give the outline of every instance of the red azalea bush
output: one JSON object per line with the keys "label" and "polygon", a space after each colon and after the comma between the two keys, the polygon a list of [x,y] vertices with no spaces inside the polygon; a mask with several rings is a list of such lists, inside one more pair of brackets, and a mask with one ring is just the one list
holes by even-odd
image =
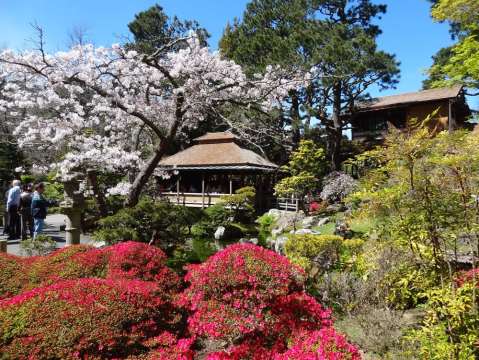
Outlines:
{"label": "red azalea bush", "polygon": [[[35,258],[29,261],[29,266],[24,266],[23,270],[14,275],[15,280],[19,284],[10,295],[18,294],[22,290],[28,290],[40,286],[50,285],[62,280],[68,280],[86,278],[133,279],[156,282],[165,290],[171,291],[176,289],[180,281],[179,277],[166,266],[166,255],[159,248],[136,242],[130,241],[99,249],[85,245],[75,245],[60,249],[46,256]],[[0,268],[10,269],[13,265],[22,266],[22,259],[18,257],[19,261],[8,260],[9,266],[3,266],[0,258]],[[2,285],[8,282],[0,284],[0,292]]]}
{"label": "red azalea bush", "polygon": [[49,285],[61,280],[97,277],[104,277],[106,268],[107,260],[103,251],[87,245],[73,245],[55,251],[48,255],[36,258],[32,263],[28,271],[29,282],[26,286],[26,288]]}
{"label": "red azalea bush", "polygon": [[288,341],[298,333],[311,332],[331,328],[330,311],[325,309],[311,297],[304,292],[304,274],[301,269],[290,263],[288,259],[276,253],[251,244],[235,244],[214,255],[201,265],[191,265],[185,279],[190,285],[181,296],[180,303],[190,311],[188,322],[190,332],[194,335],[205,339],[225,342],[224,349],[210,354],[208,359],[269,359],[288,350]]}
{"label": "red azalea bush", "polygon": [[163,292],[155,283],[136,280],[81,279],[64,281],[49,286],[37,288],[0,302],[0,352],[5,358],[26,359],[95,359],[115,357],[124,357],[149,352],[148,340],[176,327],[179,317],[168,301],[164,299]]}
{"label": "red azalea bush", "polygon": [[194,351],[191,349],[194,342],[193,338],[180,339],[178,340],[172,333],[168,332],[164,332],[157,337],[149,341],[149,345],[156,347],[143,359],[148,360],[192,360],[194,357]]}
{"label": "red azalea bush", "polygon": [[361,358],[357,348],[347,342],[344,336],[339,334],[331,327],[326,327],[316,331],[306,331],[296,336],[293,343],[287,351],[281,354],[275,354],[274,360],[354,360],[358,360]]}
{"label": "red azalea bush", "polygon": [[456,280],[457,285],[460,286],[467,282],[471,282],[475,281],[479,287],[479,269],[475,268],[477,269],[472,269],[468,271],[461,273]]}
{"label": "red azalea bush", "polygon": [[4,299],[17,294],[23,289],[25,283],[28,281],[26,277],[27,268],[25,262],[22,258],[4,253],[0,253],[0,299]]}
{"label": "red azalea bush", "polygon": [[[195,348],[202,349],[200,354],[211,360],[228,359],[280,360],[287,359],[358,359],[357,350],[333,330],[329,311],[304,292],[305,275],[302,269],[290,263],[288,259],[274,252],[249,244],[232,245],[211,257],[201,265],[190,265],[185,279],[190,286],[178,296],[181,279],[166,266],[166,256],[160,249],[142,243],[127,242],[100,249],[81,245],[65,248],[44,257],[25,259],[9,256],[0,256],[0,289],[5,298],[26,289],[36,288],[0,301],[0,353],[6,358],[30,359],[125,358],[141,360],[193,360]],[[178,304],[189,312],[187,332],[183,315],[178,308]]]}
{"label": "red azalea bush", "polygon": [[137,279],[156,282],[164,289],[174,289],[178,287],[180,280],[178,276],[171,270],[166,265],[167,258],[163,251],[156,247],[142,243],[129,241],[127,242],[119,243],[104,249],[103,252],[107,255],[108,261],[107,266],[106,277],[114,279],[118,278],[133,279]]}
{"label": "red azalea bush", "polygon": [[204,263],[197,265],[190,265],[185,280],[191,284],[182,295],[181,304],[187,307],[192,313],[188,321],[192,333],[201,336],[210,336],[214,338],[221,338],[231,341],[245,335],[267,330],[277,319],[272,314],[271,304],[277,302],[282,297],[302,290],[303,278],[303,273],[301,269],[293,265],[284,257],[266,249],[249,244],[235,244],[212,256]]}

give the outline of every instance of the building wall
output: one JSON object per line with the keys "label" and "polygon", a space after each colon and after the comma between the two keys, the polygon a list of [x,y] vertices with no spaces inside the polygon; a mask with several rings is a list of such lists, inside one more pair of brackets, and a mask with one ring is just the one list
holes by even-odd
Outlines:
{"label": "building wall", "polygon": [[442,102],[426,103],[418,104],[410,106],[407,109],[406,122],[410,123],[414,121],[422,121],[426,119],[429,115],[436,111],[437,111],[429,125],[430,128],[435,131],[440,131],[444,130],[448,128],[449,106],[448,101],[440,101]]}
{"label": "building wall", "polygon": [[[392,108],[366,112],[357,115],[352,123],[353,125],[352,136],[353,140],[375,143],[381,141],[390,126],[393,126],[399,129],[406,128],[408,124],[413,125],[424,120],[431,114],[436,112],[429,124],[432,131],[437,132],[448,129],[449,107],[449,100],[443,100],[434,102],[404,105]],[[455,116],[455,110],[453,114],[457,123],[464,122],[463,116]]]}

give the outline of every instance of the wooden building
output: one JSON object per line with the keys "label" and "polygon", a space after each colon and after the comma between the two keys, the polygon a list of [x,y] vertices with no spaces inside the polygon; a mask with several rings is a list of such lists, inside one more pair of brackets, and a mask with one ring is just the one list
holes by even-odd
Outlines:
{"label": "wooden building", "polygon": [[429,124],[432,131],[452,130],[466,125],[466,120],[472,114],[466,102],[462,86],[453,86],[455,87],[433,89],[377,98],[358,104],[355,114],[350,119],[352,130],[352,139],[363,142],[377,143],[382,141],[389,128],[404,129],[415,122],[424,120],[429,114],[436,113]]}
{"label": "wooden building", "polygon": [[256,206],[261,209],[265,208],[269,205],[267,201],[271,198],[272,183],[271,174],[276,172],[278,166],[250,150],[241,147],[236,136],[229,132],[216,132],[207,134],[195,139],[196,144],[174,155],[168,157],[161,161],[157,169],[157,175],[161,196],[167,197],[171,202],[181,205],[192,207],[206,207],[216,204],[224,195],[233,194],[235,190],[245,186],[255,186],[257,195]]}

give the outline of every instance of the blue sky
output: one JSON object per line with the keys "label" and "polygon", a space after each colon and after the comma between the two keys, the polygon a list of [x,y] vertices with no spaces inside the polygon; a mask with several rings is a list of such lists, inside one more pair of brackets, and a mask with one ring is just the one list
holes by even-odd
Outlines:
{"label": "blue sky", "polygon": [[[107,46],[115,42],[121,42],[121,38],[128,35],[127,25],[136,13],[147,8],[157,2],[164,7],[168,15],[175,15],[184,19],[195,19],[211,33],[210,46],[215,49],[226,23],[236,17],[240,17],[245,7],[247,0],[161,0],[157,1],[139,0],[0,0],[0,47],[8,47],[16,49],[27,49],[30,45],[27,39],[32,37],[33,33],[30,24],[35,21],[45,29],[47,42],[49,51],[64,49],[67,43],[67,33],[76,25],[87,29],[89,38],[97,45]],[[378,22],[383,30],[379,40],[380,48],[396,54],[401,63],[401,81],[396,90],[389,90],[383,95],[401,92],[420,90],[424,72],[431,63],[431,57],[438,49],[451,43],[447,25],[433,23],[429,16],[429,2],[425,0],[383,0],[388,6],[388,12]],[[373,91],[373,95],[378,95]]]}

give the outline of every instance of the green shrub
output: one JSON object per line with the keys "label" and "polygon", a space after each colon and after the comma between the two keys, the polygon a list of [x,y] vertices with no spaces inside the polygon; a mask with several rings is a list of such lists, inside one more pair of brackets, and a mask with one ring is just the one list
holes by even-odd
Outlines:
{"label": "green shrub", "polygon": [[23,254],[27,256],[32,256],[45,255],[55,250],[56,246],[56,241],[52,238],[48,236],[41,234],[42,235],[37,235],[34,239],[30,239],[24,240],[20,243],[20,248]]}
{"label": "green shrub", "polygon": [[412,355],[422,359],[443,359],[448,358],[452,359],[467,360],[477,359],[479,355],[479,316],[478,311],[477,288],[471,283],[467,283],[457,289],[452,286],[428,291],[428,301],[426,305],[426,315],[421,328],[410,331],[405,340],[409,343]]}
{"label": "green shrub", "polygon": [[253,187],[245,187],[237,190],[234,195],[228,195],[223,197],[220,203],[211,206],[204,210],[204,215],[202,219],[192,227],[192,232],[195,238],[208,238],[213,239],[215,231],[221,226],[226,228],[222,240],[228,241],[237,240],[243,237],[256,234],[255,228],[250,226],[254,221],[254,204],[255,192]]}
{"label": "green shrub", "polygon": [[267,240],[271,235],[271,233],[275,225],[276,221],[275,217],[272,216],[266,213],[259,217],[256,221],[257,224],[258,222],[258,235],[259,241],[262,245],[266,245]]}
{"label": "green shrub", "polygon": [[165,201],[157,201],[147,198],[143,198],[135,207],[122,209],[115,214],[102,219],[98,221],[99,228],[94,234],[94,238],[99,241],[104,241],[108,244],[112,244],[124,241],[131,240],[147,243],[151,241],[158,244],[164,250],[170,252],[179,244],[184,242],[196,218],[185,209]]}
{"label": "green shrub", "polygon": [[440,282],[439,274],[432,268],[419,264],[413,262],[408,259],[406,259],[391,268],[384,278],[381,284],[387,294],[387,300],[390,305],[397,309],[405,310],[413,308],[426,302],[428,298],[428,290],[436,287]]}
{"label": "green shrub", "polygon": [[288,239],[285,245],[285,252],[287,257],[294,263],[302,267],[308,272],[313,270],[314,268],[322,272],[337,265],[339,258],[341,245],[343,240],[340,236],[332,235],[325,235],[303,234],[301,235],[291,235]]}
{"label": "green shrub", "polygon": [[251,186],[248,186],[237,189],[233,195],[227,195],[222,197],[220,205],[228,209],[232,218],[236,222],[249,223],[253,222],[255,211],[254,205],[256,194],[255,188]]}

